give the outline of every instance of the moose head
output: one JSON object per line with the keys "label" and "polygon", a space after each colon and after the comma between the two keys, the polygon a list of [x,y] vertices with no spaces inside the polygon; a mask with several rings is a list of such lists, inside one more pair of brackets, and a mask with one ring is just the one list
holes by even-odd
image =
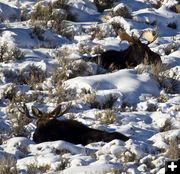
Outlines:
{"label": "moose head", "polygon": [[41,111],[37,108],[33,106],[32,109],[32,114],[34,115],[30,115],[29,111],[25,103],[21,107],[19,107],[19,111],[24,114],[28,117],[32,119],[36,119],[37,120],[36,125],[37,127],[33,135],[33,140],[37,143],[39,143],[49,141],[63,140],[66,141],[76,144],[80,144],[85,145],[92,142],[103,141],[108,142],[114,139],[119,139],[125,141],[129,139],[128,137],[118,132],[107,132],[95,129],[90,128],[83,124],[77,121],[73,120],[58,120],[57,118],[61,116],[69,110],[70,106],[69,104],[62,112],[62,106],[60,105],[55,108],[52,112],[46,113]]}
{"label": "moose head", "polygon": [[[154,32],[150,30],[147,30],[143,31],[139,37],[139,38],[133,35],[131,36],[129,35],[125,32],[120,32],[119,34],[119,38],[120,36],[121,40],[126,40],[128,41],[130,45],[128,49],[121,53],[124,54],[127,60],[126,65],[132,67],[130,66],[135,66],[141,63],[150,64],[156,64],[161,62],[161,59],[159,55],[151,50],[148,45],[156,40],[157,36],[158,35]],[[140,39],[142,36],[148,42],[146,43],[142,43]]]}

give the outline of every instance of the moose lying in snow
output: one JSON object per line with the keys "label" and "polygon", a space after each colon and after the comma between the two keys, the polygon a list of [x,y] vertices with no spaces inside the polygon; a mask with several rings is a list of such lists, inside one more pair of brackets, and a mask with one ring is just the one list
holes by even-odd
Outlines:
{"label": "moose lying in snow", "polygon": [[[122,40],[126,40],[128,41],[130,45],[128,48],[128,49],[121,51],[109,50],[102,53],[101,55],[91,58],[93,60],[102,66],[106,69],[114,70],[115,69],[121,69],[134,67],[142,63],[150,64],[154,64],[161,63],[161,59],[159,55],[151,50],[147,45],[153,42],[156,38],[156,36],[152,34],[151,35],[151,31],[145,31],[147,32],[143,32],[142,34],[138,39],[137,37],[128,35],[126,32],[123,32],[119,33],[119,37],[120,37],[122,42]],[[140,40],[140,39],[142,35],[143,35],[146,40],[148,39],[148,44],[143,43]]]}
{"label": "moose lying in snow", "polygon": [[24,103],[19,110],[21,112],[24,114],[28,117],[37,119],[37,127],[35,131],[33,136],[33,140],[37,143],[45,142],[48,141],[63,140],[76,144],[80,144],[85,145],[92,142],[96,142],[100,141],[109,142],[113,140],[114,139],[119,139],[125,141],[129,139],[128,137],[120,133],[116,132],[112,132],[112,133],[99,130],[90,128],[83,124],[77,121],[71,120],[57,120],[56,118],[64,114],[69,108],[68,106],[63,112],[60,105],[51,112],[49,113],[44,113],[37,108],[33,106],[32,109],[33,116],[30,115],[27,107]]}

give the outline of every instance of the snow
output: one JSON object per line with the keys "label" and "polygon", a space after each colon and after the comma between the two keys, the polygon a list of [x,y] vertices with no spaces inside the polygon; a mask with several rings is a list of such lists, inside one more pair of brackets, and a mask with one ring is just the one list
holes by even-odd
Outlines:
{"label": "snow", "polygon": [[100,44],[105,50],[118,50],[116,51],[122,50],[122,51],[127,49],[129,47],[129,43],[127,41],[123,41],[121,43],[118,38],[106,38],[102,40],[94,40],[94,43]]}
{"label": "snow", "polygon": [[[51,46],[52,47],[56,48],[58,45],[68,43],[68,40],[51,32],[52,31],[45,31],[43,34],[43,41],[39,41],[39,40],[35,38],[34,40],[30,35],[30,34],[32,31],[33,30],[28,28],[22,27],[18,28],[17,24],[15,28],[5,29],[5,31],[2,31],[2,35],[1,40],[2,42],[7,40],[11,41],[15,44],[20,48],[33,48],[31,47],[37,48],[41,46],[39,45],[45,45],[47,48]],[[27,39],[24,39],[25,38]]]}
{"label": "snow", "polygon": [[[176,0],[161,1],[162,5],[156,9],[157,1],[153,0],[120,0],[115,3],[111,10],[114,11],[120,7],[126,6],[131,14],[132,18],[125,18],[121,16],[108,17],[110,9],[105,10],[102,14],[98,12],[93,0],[69,0],[70,12],[76,17],[76,21],[65,21],[68,25],[67,29],[72,28],[76,35],[71,39],[57,33],[50,28],[46,29],[42,32],[42,41],[35,34],[32,38],[33,27],[29,20],[23,21],[20,20],[20,13],[23,8],[26,14],[30,14],[38,2],[46,5],[56,0],[44,0],[40,1],[30,0],[0,0],[0,46],[7,42],[8,48],[18,48],[22,51],[24,55],[23,59],[3,62],[1,57],[2,51],[0,47],[0,161],[5,159],[7,155],[17,160],[16,166],[20,174],[27,174],[29,167],[39,168],[48,167],[44,173],[51,174],[57,173],[68,174],[110,174],[126,172],[137,174],[145,173],[149,174],[154,173],[160,174],[165,172],[165,161],[172,158],[166,155],[171,146],[170,141],[174,141],[180,149],[179,138],[180,140],[180,19],[180,14],[173,12],[170,8],[179,2]],[[24,126],[28,132],[28,136],[12,134],[14,129],[11,124],[12,118],[15,119],[19,113],[16,106],[19,100],[27,103],[28,108],[35,105],[43,111],[49,111],[61,103],[66,104],[71,101],[72,105],[69,112],[63,115],[61,119],[73,119],[83,123],[90,127],[111,132],[119,132],[131,137],[128,141],[124,142],[119,140],[114,140],[110,142],[97,142],[91,143],[85,146],[78,144],[77,145],[61,140],[36,144],[33,140],[32,136],[36,127],[36,121],[32,120]],[[57,53],[65,50],[67,54],[62,58],[69,58],[70,61],[75,60],[79,64],[81,57],[87,57],[99,55],[93,52],[94,46],[99,46],[104,50],[126,50],[130,44],[126,41],[121,41],[112,29],[111,23],[117,22],[130,35],[134,34],[139,37],[144,30],[152,30],[157,32],[157,39],[152,43],[148,45],[151,50],[160,54],[163,64],[167,69],[162,75],[161,84],[152,74],[152,66],[139,64],[136,68],[116,70],[112,72],[103,69],[94,63],[88,62],[84,72],[76,77],[76,73],[72,74],[73,77],[69,79],[61,78],[70,71],[67,67],[63,67],[63,63],[59,65],[60,59],[55,58]],[[35,66],[42,69],[46,75],[45,79],[42,83],[38,83],[33,87],[23,80],[19,79],[19,72],[28,71],[31,66]],[[97,114],[102,114],[108,108],[102,108],[113,98],[115,100],[110,109],[115,115],[115,123],[105,124],[97,119]],[[90,30],[96,26],[103,30],[104,37],[100,38],[92,38]],[[59,70],[63,71],[65,68],[66,73],[56,74],[60,84],[55,84],[53,73]],[[87,101],[91,96],[95,104],[93,109]],[[66,91],[65,96],[69,98],[64,101],[61,89],[63,86]],[[175,24],[174,28],[167,26],[170,24]],[[162,130],[165,124],[168,130]],[[84,51],[79,47],[84,44]],[[169,86],[162,87],[162,83]],[[167,121],[171,121],[168,128]],[[21,125],[21,120],[18,121],[19,125]],[[141,37],[141,42],[145,42]],[[169,81],[172,77],[174,81]],[[62,87],[57,86],[62,83]],[[98,105],[96,109],[96,102]],[[15,99],[12,98],[16,95]]]}
{"label": "snow", "polygon": [[[132,105],[132,104],[136,104],[138,101],[139,96],[144,93],[145,94],[150,94],[158,96],[160,92],[157,83],[147,74],[139,75],[138,76],[134,70],[121,70],[116,72],[107,74],[99,75],[88,77],[79,77],[72,79],[69,80],[65,82],[65,87],[66,85],[68,89],[71,88],[76,88],[80,93],[82,89],[85,89],[93,91],[110,90],[114,89],[118,90],[119,93],[122,93],[125,102],[127,102]],[[127,83],[130,81],[132,83]]]}

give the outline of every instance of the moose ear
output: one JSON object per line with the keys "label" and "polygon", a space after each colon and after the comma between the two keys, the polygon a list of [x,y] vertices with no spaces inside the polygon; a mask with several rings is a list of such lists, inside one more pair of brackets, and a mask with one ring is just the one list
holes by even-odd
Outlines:
{"label": "moose ear", "polygon": [[51,113],[52,116],[53,114],[53,117],[56,117],[60,115],[61,113],[61,105],[57,106]]}
{"label": "moose ear", "polygon": [[35,117],[39,117],[38,118],[42,116],[43,114],[39,109],[33,106],[32,107],[32,113]]}

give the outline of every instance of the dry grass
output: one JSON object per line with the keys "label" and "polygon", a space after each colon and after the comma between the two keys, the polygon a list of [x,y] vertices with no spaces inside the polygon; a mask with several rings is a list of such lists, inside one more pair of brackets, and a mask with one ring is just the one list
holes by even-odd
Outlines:
{"label": "dry grass", "polygon": [[115,0],[94,0],[94,4],[95,4],[99,12],[102,12],[106,9],[112,8],[113,4],[114,4]]}
{"label": "dry grass", "polygon": [[36,173],[41,174],[43,174],[49,170],[50,170],[50,165],[47,164],[42,166],[38,166],[38,164],[37,163],[33,163],[27,166],[27,174],[38,174]]}
{"label": "dry grass", "polygon": [[173,52],[177,51],[179,49],[180,45],[180,44],[176,43],[172,43],[170,44],[169,44],[165,46],[164,46],[163,50],[166,56],[167,55],[168,55],[172,53]]}
{"label": "dry grass", "polygon": [[158,108],[156,104],[152,103],[148,103],[147,108],[146,110],[150,112],[154,112],[157,111],[157,107]]}
{"label": "dry grass", "polygon": [[49,18],[50,10],[49,8],[44,6],[40,3],[38,3],[33,10],[33,12],[31,14],[31,21],[34,22],[37,20],[40,21],[44,22],[40,24],[46,24]]}
{"label": "dry grass", "polygon": [[59,8],[66,9],[67,9],[70,7],[67,5],[69,0],[57,0],[55,1],[49,5],[53,6],[51,7],[57,9]]}
{"label": "dry grass", "polygon": [[121,161],[125,163],[130,162],[134,162],[136,159],[136,155],[132,152],[130,150],[126,149],[126,150],[117,156],[116,157],[121,160]]}
{"label": "dry grass", "polygon": [[121,106],[122,107],[116,110],[119,112],[130,112],[135,111],[135,108],[129,105],[129,103],[124,101]]}
{"label": "dry grass", "polygon": [[68,58],[69,54],[70,54],[68,49],[66,47],[61,49],[60,49],[55,58],[58,60],[60,67],[61,68],[57,69],[53,75],[53,80],[57,81],[55,82],[59,81],[60,82],[61,80],[61,83],[66,80],[69,79],[70,75],[71,73],[72,75],[72,63],[74,61]]}
{"label": "dry grass", "polygon": [[28,11],[26,7],[21,7],[20,10],[20,20],[22,21],[26,21],[30,19],[30,14],[29,16]]}
{"label": "dry grass", "polygon": [[67,59],[62,57],[63,58],[59,58],[58,56],[57,60],[58,59],[60,66],[60,68],[56,68],[53,73],[52,76],[52,80],[53,84],[56,84],[61,85],[65,80],[69,79],[69,74],[71,70],[70,71],[71,65],[71,63],[69,62],[72,62]]}
{"label": "dry grass", "polygon": [[2,43],[0,45],[0,62],[8,63],[8,62],[22,59],[24,56],[24,55],[18,48],[14,46],[12,47],[8,46],[8,43],[6,42]]}
{"label": "dry grass", "polygon": [[81,54],[89,54],[91,52],[91,48],[90,45],[89,45],[85,43],[81,43],[78,45],[78,49]]}
{"label": "dry grass", "polygon": [[45,72],[39,67],[38,67],[33,64],[31,65],[27,68],[21,71],[19,75],[20,83],[21,81],[24,85],[25,84],[29,85],[31,89],[39,89],[40,82],[41,84],[46,78],[47,77]]}
{"label": "dry grass", "polygon": [[116,121],[116,114],[111,110],[108,109],[100,112],[97,112],[95,116],[98,121],[100,121],[101,124],[107,124],[105,125],[112,124]]}
{"label": "dry grass", "polygon": [[52,77],[52,82],[55,87],[62,87],[63,82],[68,79],[68,76],[66,72],[66,67],[62,67],[61,69],[55,69],[53,73],[52,74],[51,79]]}
{"label": "dry grass", "polygon": [[39,41],[44,41],[44,35],[43,35],[45,31],[42,27],[38,26],[34,26],[32,29],[31,33],[30,34],[31,38],[41,40]]}
{"label": "dry grass", "polygon": [[80,43],[78,46],[78,50],[81,54],[85,54],[90,55],[88,54],[93,55],[98,55],[104,52],[104,50],[102,46],[100,45],[91,46],[85,43]]}
{"label": "dry grass", "polygon": [[75,62],[67,58],[68,54],[68,50],[67,49],[63,49],[65,50],[61,50],[57,55],[56,58],[59,62],[60,66],[60,68],[56,69],[55,70],[52,75],[52,83],[54,87],[53,89],[49,89],[49,97],[53,100],[58,103],[59,102],[68,101],[77,98],[76,94],[77,94],[75,89],[69,90],[71,89],[67,90],[64,87],[63,82],[68,79],[78,76],[80,76],[87,75],[83,73],[87,73],[87,66],[86,62],[82,61],[78,62]]}
{"label": "dry grass", "polygon": [[111,23],[113,29],[117,36],[119,35],[119,32],[121,32],[125,31],[124,26],[122,23],[114,22]]}
{"label": "dry grass", "polygon": [[18,174],[18,169],[17,171],[16,165],[17,161],[11,156],[9,155],[5,155],[5,157],[3,157],[0,161],[0,173],[3,174]]}
{"label": "dry grass", "polygon": [[109,95],[106,99],[105,103],[101,104],[100,103],[101,109],[112,109],[112,108],[114,104],[117,100],[117,97],[113,95]]}
{"label": "dry grass", "polygon": [[84,90],[83,92],[82,90],[81,96],[83,96],[85,102],[89,104],[91,108],[104,109],[112,109],[113,106],[117,99],[118,98],[113,95],[110,95],[106,97],[105,96],[105,101],[103,103],[98,101],[97,102],[96,92],[93,92]]}
{"label": "dry grass", "polygon": [[94,39],[100,40],[104,38],[105,36],[105,31],[99,26],[93,26],[91,27],[89,32],[90,32],[91,37],[92,41]]}
{"label": "dry grass", "polygon": [[163,89],[166,91],[164,92],[170,93],[174,93],[178,92],[180,87],[179,82],[177,78],[178,78],[178,74],[174,73],[173,72],[173,76],[171,75],[170,77],[170,70],[169,72],[168,67],[160,63],[156,63],[158,64],[152,64],[152,73],[154,77],[159,84],[161,89]]}
{"label": "dry grass", "polygon": [[158,102],[162,103],[166,103],[168,100],[168,96],[164,94],[166,93],[162,92],[161,92],[159,97],[157,98]]}
{"label": "dry grass", "polygon": [[130,172],[128,172],[128,167],[125,163],[121,168],[113,168],[109,171],[106,172],[106,174],[133,174]]}
{"label": "dry grass", "polygon": [[87,62],[86,62],[83,60],[80,60],[72,62],[71,68],[72,74],[71,73],[70,78],[72,78],[80,76],[86,76],[91,75],[91,74],[90,70],[91,71],[89,66],[88,66]]}
{"label": "dry grass", "polygon": [[163,5],[163,1],[165,0],[158,0],[154,1],[150,1],[152,4],[154,8],[158,9]]}
{"label": "dry grass", "polygon": [[169,140],[169,148],[167,149],[166,156],[171,159],[179,159],[180,157],[180,150],[179,145],[180,141],[179,138],[174,138],[176,139]]}
{"label": "dry grass", "polygon": [[58,168],[55,170],[60,171],[61,171],[67,168],[67,166],[68,168],[70,164],[70,160],[66,158],[61,158],[60,164]]}
{"label": "dry grass", "polygon": [[79,76],[87,76],[92,74],[91,69],[91,67],[83,60],[73,60],[68,58],[69,54],[70,54],[68,49],[64,48],[64,50],[62,49],[59,51],[56,57],[57,61],[58,60],[60,67],[61,68],[57,69],[56,70],[53,76],[54,76],[53,78],[56,82],[57,76],[60,82],[61,80],[62,82],[68,79],[73,78]]}
{"label": "dry grass", "polygon": [[89,90],[88,94],[86,90],[83,90],[81,94],[83,96],[84,94],[84,98],[85,102],[89,104],[91,108],[96,108],[100,105],[99,104],[96,100],[96,92],[90,92]]}
{"label": "dry grass", "polygon": [[160,132],[164,132],[174,129],[173,123],[172,123],[171,119],[167,119],[162,127],[160,127]]}
{"label": "dry grass", "polygon": [[27,84],[32,89],[41,89],[40,87],[40,83],[41,83],[45,80],[47,76],[45,71],[44,71],[39,67],[33,64],[21,70],[17,70],[15,69],[14,71],[9,69],[3,72],[6,79],[8,83],[14,83],[14,85],[18,85]]}
{"label": "dry grass", "polygon": [[74,99],[78,97],[76,95],[76,91],[75,89],[70,90],[70,89],[68,90],[64,88],[63,82],[69,78],[68,72],[68,68],[65,66],[67,66],[65,62],[62,62],[64,63],[60,65],[63,66],[59,69],[56,69],[53,73],[51,77],[53,86],[55,87],[51,89],[49,89],[48,94],[49,98],[54,102],[56,103],[60,103],[65,101],[69,101]]}
{"label": "dry grass", "polygon": [[72,21],[76,21],[76,19],[75,15],[72,14],[70,10],[70,5],[68,4],[69,0],[59,0],[57,1],[51,2],[49,5],[49,6],[52,10],[53,12],[54,8],[56,11],[56,9],[60,9],[60,11],[64,11],[66,16],[65,15],[66,19],[67,20]]}
{"label": "dry grass", "polygon": [[7,117],[9,120],[11,124],[10,137],[18,136],[29,137],[29,132],[26,128],[26,127],[32,120],[30,119],[26,116],[18,111],[17,106],[13,104],[10,104],[7,109],[6,114],[7,112]]}
{"label": "dry grass", "polygon": [[54,148],[53,147],[52,152],[58,155],[63,156],[65,154],[70,153],[70,151],[66,149],[60,149]]}
{"label": "dry grass", "polygon": [[12,84],[14,83],[10,84],[4,89],[3,94],[3,98],[7,100],[10,105],[16,105],[14,104],[23,102],[26,103],[34,101],[41,103],[45,102],[44,101],[45,94],[39,91],[35,91],[29,94],[25,93],[27,92],[22,92],[17,88],[16,84]]}
{"label": "dry grass", "polygon": [[103,47],[101,45],[97,45],[93,47],[92,46],[91,53],[91,54],[95,55],[99,55],[103,53],[104,51]]}
{"label": "dry grass", "polygon": [[0,145],[2,145],[4,141],[6,141],[8,139],[8,135],[5,133],[1,132],[0,135]]}
{"label": "dry grass", "polygon": [[73,33],[68,30],[67,31],[67,26],[65,25],[63,21],[66,20],[72,21],[76,21],[76,19],[74,15],[72,15],[68,4],[68,0],[61,0],[57,1],[51,2],[47,5],[49,6],[45,6],[40,2],[37,3],[32,13],[31,14],[31,24],[37,26],[42,26],[46,28],[50,27],[51,28],[57,32],[57,33],[67,37],[72,37]]}
{"label": "dry grass", "polygon": [[69,101],[73,100],[78,99],[77,93],[75,89],[66,90],[62,84],[56,84],[55,88],[53,89],[49,89],[49,94],[48,92],[49,100],[50,100],[54,103],[57,103],[58,104],[62,102]]}
{"label": "dry grass", "polygon": [[128,8],[124,5],[121,6],[120,6],[117,8],[115,9],[117,10],[111,11],[109,15],[113,17],[118,16],[120,16],[126,18],[131,18],[131,15]]}
{"label": "dry grass", "polygon": [[18,90],[15,84],[11,83],[13,84],[9,84],[3,92],[3,97],[4,99],[8,99],[10,101],[15,101],[16,99],[16,95]]}

